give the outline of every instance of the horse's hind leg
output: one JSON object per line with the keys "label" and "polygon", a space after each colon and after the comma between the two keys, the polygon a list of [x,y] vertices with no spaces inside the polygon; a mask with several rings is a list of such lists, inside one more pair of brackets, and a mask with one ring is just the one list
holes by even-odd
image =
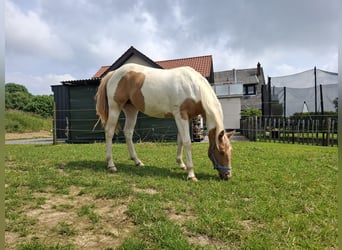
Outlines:
{"label": "horse's hind leg", "polygon": [[182,156],[183,146],[182,139],[179,133],[178,132],[177,138],[177,142],[178,146],[177,149],[177,153],[176,160],[179,165],[179,169],[180,168],[184,170],[186,170],[186,166],[183,161]]}
{"label": "horse's hind leg", "polygon": [[123,109],[126,117],[124,129],[124,131],[127,147],[128,145],[128,150],[130,154],[131,159],[134,161],[136,166],[145,166],[137,156],[132,139],[134,131],[134,128],[137,120],[138,110],[130,104],[126,104]]}
{"label": "horse's hind leg", "polygon": [[114,163],[112,153],[112,141],[115,130],[120,113],[120,109],[118,107],[114,109],[112,108],[109,110],[108,119],[105,126],[105,130],[106,150],[106,155],[107,165],[108,169],[112,172],[116,172],[117,170]]}

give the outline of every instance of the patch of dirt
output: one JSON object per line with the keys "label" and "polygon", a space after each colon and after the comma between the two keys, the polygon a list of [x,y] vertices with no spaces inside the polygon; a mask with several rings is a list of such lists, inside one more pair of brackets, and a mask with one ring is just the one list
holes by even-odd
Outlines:
{"label": "patch of dirt", "polygon": [[52,133],[48,131],[38,131],[40,132],[35,132],[17,133],[5,133],[5,140],[9,140],[26,139],[43,138],[48,138],[52,137]]}
{"label": "patch of dirt", "polygon": [[191,244],[196,245],[201,247],[205,247],[210,246],[215,248],[213,249],[227,249],[227,246],[224,246],[223,242],[219,240],[211,238],[206,235],[196,234],[198,235],[194,235],[188,236],[188,240]]}
{"label": "patch of dirt", "polygon": [[168,216],[170,220],[175,222],[178,223],[183,223],[190,220],[194,220],[196,219],[195,216],[188,213],[177,213],[174,211],[169,211],[169,212]]}
{"label": "patch of dirt", "polygon": [[124,201],[101,199],[96,199],[87,195],[80,195],[81,188],[75,187],[71,187],[69,191],[69,195],[58,195],[50,193],[35,193],[33,197],[40,198],[45,198],[44,204],[37,208],[28,208],[26,213],[27,217],[38,220],[30,229],[30,234],[24,237],[20,237],[17,233],[9,232],[5,232],[6,245],[6,249],[16,249],[17,243],[29,242],[32,238],[48,246],[63,245],[70,244],[74,245],[76,249],[98,249],[115,248],[121,245],[126,238],[132,233],[135,227],[133,223],[126,215],[129,198]]}
{"label": "patch of dirt", "polygon": [[158,194],[159,193],[156,189],[150,188],[146,188],[144,189],[138,188],[134,186],[133,185],[133,190],[136,192],[144,193],[152,195]]}

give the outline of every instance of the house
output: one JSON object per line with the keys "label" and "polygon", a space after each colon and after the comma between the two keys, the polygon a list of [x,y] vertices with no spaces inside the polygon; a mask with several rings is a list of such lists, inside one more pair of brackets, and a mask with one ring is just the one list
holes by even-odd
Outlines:
{"label": "house", "polygon": [[[101,66],[98,70],[91,78],[78,80],[62,81],[62,85],[54,85],[52,88],[56,105],[56,116],[57,138],[66,138],[68,142],[75,143],[98,141],[104,140],[104,133],[102,127],[93,128],[98,118],[96,114],[94,97],[101,79],[104,76],[110,71],[114,70],[127,63],[135,63],[156,68],[167,69],[183,66],[189,66],[193,68],[203,75],[212,86],[218,97],[221,103],[225,117],[224,124],[226,129],[239,129],[241,108],[253,105],[260,107],[258,99],[260,99],[259,92],[260,85],[264,83],[262,69],[259,63],[259,68],[255,69],[230,71],[214,72],[212,56],[209,55],[161,61],[154,61],[136,49],[132,46],[115,61],[112,65],[106,66]],[[136,126],[136,131],[134,136],[134,140],[155,141],[159,140],[168,141],[176,141],[177,129],[173,119],[160,119],[148,117],[139,113]],[[114,140],[123,141],[124,137],[122,133]],[[124,115],[118,120],[122,127],[124,123]]]}
{"label": "house", "polygon": [[224,71],[214,73],[215,85],[222,84],[226,84],[230,85],[235,84],[242,84],[243,90],[242,88],[241,105],[241,110],[244,110],[248,108],[253,108],[262,109],[262,101],[261,97],[262,93],[262,86],[265,85],[265,79],[263,69],[258,61],[256,68],[242,69],[235,69]]}
{"label": "house", "polygon": [[217,72],[214,72],[214,80],[213,87],[221,103],[224,115],[224,123],[226,128],[231,128],[240,129],[240,111],[250,108],[262,109],[262,90],[265,85],[265,79],[263,69],[258,61],[256,68],[242,69],[235,69]]}

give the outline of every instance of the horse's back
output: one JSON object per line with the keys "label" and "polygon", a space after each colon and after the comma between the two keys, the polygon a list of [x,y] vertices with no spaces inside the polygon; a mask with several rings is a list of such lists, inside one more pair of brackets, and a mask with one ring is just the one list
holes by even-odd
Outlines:
{"label": "horse's back", "polygon": [[158,69],[135,64],[126,64],[115,71],[109,82],[107,89],[108,100],[113,100],[110,96],[114,95],[114,99],[118,103],[122,106],[128,102],[132,104],[140,111],[150,116],[162,118],[167,117],[178,111],[183,102],[190,99],[198,103],[201,99],[201,89],[203,82],[202,76],[196,71],[189,67],[181,67],[173,69]]}

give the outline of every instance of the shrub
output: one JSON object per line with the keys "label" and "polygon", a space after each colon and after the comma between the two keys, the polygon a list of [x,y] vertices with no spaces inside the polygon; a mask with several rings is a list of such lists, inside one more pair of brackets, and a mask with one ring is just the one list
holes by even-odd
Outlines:
{"label": "shrub", "polygon": [[240,117],[252,117],[256,116],[260,117],[262,114],[261,110],[256,108],[248,108],[246,109],[241,111],[240,115],[242,116]]}

